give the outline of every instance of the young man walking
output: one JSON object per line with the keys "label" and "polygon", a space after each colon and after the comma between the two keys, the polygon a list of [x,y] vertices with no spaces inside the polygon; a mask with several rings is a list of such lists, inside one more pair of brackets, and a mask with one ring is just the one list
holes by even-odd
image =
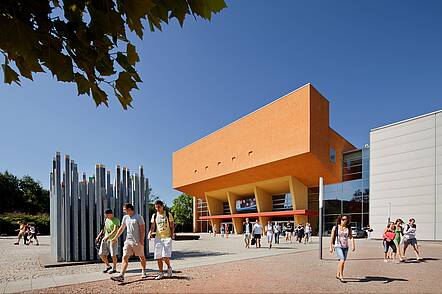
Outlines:
{"label": "young man walking", "polygon": [[160,200],[156,200],[154,204],[156,211],[152,217],[149,235],[149,239],[154,237],[154,259],[156,259],[158,264],[159,274],[155,279],[158,280],[162,279],[164,277],[163,268],[163,261],[167,266],[167,270],[166,277],[172,277],[172,268],[170,263],[170,259],[172,254],[172,241],[174,238],[174,220],[172,214],[164,209],[164,203]]}
{"label": "young man walking", "polygon": [[250,248],[250,242],[252,230],[252,225],[249,221],[249,218],[246,218],[243,228],[244,237],[245,245],[246,248]]}
{"label": "young man walking", "polygon": [[[120,224],[119,219],[113,216],[113,212],[110,208],[105,211],[106,218],[105,222],[104,227],[100,232],[96,239],[96,243],[103,234],[104,236],[101,242],[99,251],[99,255],[106,266],[102,273],[107,273],[111,274],[116,273],[117,259],[117,242],[113,242]],[[113,267],[110,266],[108,259],[109,254],[112,256]]]}
{"label": "young man walking", "polygon": [[127,269],[129,257],[134,255],[139,257],[141,264],[142,275],[141,278],[146,278],[146,259],[144,253],[144,246],[146,230],[145,223],[142,217],[134,212],[134,208],[132,204],[127,203],[123,205],[123,211],[125,215],[122,220],[121,225],[112,241],[114,243],[116,243],[119,237],[124,231],[127,228],[126,238],[123,249],[122,268],[121,274],[117,276],[111,277],[112,280],[123,283],[125,274]]}

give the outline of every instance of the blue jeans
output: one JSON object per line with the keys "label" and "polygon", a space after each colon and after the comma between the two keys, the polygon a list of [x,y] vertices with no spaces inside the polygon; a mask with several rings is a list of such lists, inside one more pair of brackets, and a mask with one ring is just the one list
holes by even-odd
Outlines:
{"label": "blue jeans", "polygon": [[347,256],[349,248],[347,248],[335,247],[335,251],[336,255],[337,256],[339,260],[346,260],[347,258]]}

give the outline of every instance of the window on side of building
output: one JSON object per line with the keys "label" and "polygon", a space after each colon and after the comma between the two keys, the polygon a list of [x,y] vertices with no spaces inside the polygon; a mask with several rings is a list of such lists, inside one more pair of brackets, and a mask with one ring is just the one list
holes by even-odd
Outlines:
{"label": "window on side of building", "polygon": [[336,151],[332,146],[330,149],[330,161],[334,163],[336,163]]}

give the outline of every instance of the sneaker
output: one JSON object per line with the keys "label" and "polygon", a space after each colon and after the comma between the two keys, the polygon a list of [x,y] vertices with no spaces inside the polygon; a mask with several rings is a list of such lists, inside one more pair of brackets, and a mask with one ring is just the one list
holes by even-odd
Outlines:
{"label": "sneaker", "polygon": [[108,273],[112,268],[113,267],[109,266],[103,270],[103,273]]}
{"label": "sneaker", "polygon": [[110,269],[112,270],[108,271],[108,274],[112,274],[117,273],[117,270],[115,269]]}
{"label": "sneaker", "polygon": [[166,277],[170,278],[170,276],[171,278],[173,273],[172,268],[168,268],[167,271]]}
{"label": "sneaker", "polygon": [[19,245],[19,243],[17,242],[15,242],[14,245]]}
{"label": "sneaker", "polygon": [[141,278],[143,278],[141,279],[147,278],[146,272],[142,272]]}
{"label": "sneaker", "polygon": [[120,276],[114,276],[110,278],[111,280],[122,283],[124,282],[124,276],[122,275],[118,275]]}
{"label": "sneaker", "polygon": [[164,278],[164,274],[162,273],[160,273],[156,278],[155,276],[155,280],[160,280]]}
{"label": "sneaker", "polygon": [[385,261],[383,262],[388,263],[388,260],[386,259],[383,260]]}

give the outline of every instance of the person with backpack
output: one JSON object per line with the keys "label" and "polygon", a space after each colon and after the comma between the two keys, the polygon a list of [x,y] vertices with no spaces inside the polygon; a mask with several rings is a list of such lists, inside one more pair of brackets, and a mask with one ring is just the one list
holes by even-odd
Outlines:
{"label": "person with backpack", "polygon": [[330,253],[336,252],[335,253],[338,258],[338,264],[336,276],[336,279],[340,280],[342,283],[346,283],[343,272],[344,272],[345,264],[349,248],[349,238],[352,242],[352,251],[355,251],[355,243],[354,239],[352,235],[352,231],[349,225],[351,221],[350,216],[346,215],[340,215],[336,220],[336,225],[332,227],[330,242]]}
{"label": "person with backpack", "polygon": [[172,255],[172,241],[174,238],[174,220],[172,214],[164,207],[164,203],[160,200],[156,200],[154,204],[156,210],[155,214],[151,217],[151,225],[149,235],[149,239],[154,238],[154,257],[157,261],[159,273],[155,280],[159,280],[164,278],[163,267],[163,261],[167,266],[167,270],[166,277],[172,277],[172,268],[170,263],[170,259]]}
{"label": "person with backpack", "polygon": [[388,262],[388,256],[389,248],[391,248],[393,252],[392,259],[396,260],[396,256],[397,248],[394,241],[396,236],[396,231],[395,233],[396,228],[395,224],[391,221],[388,226],[384,229],[383,237],[384,255],[384,262]]}

